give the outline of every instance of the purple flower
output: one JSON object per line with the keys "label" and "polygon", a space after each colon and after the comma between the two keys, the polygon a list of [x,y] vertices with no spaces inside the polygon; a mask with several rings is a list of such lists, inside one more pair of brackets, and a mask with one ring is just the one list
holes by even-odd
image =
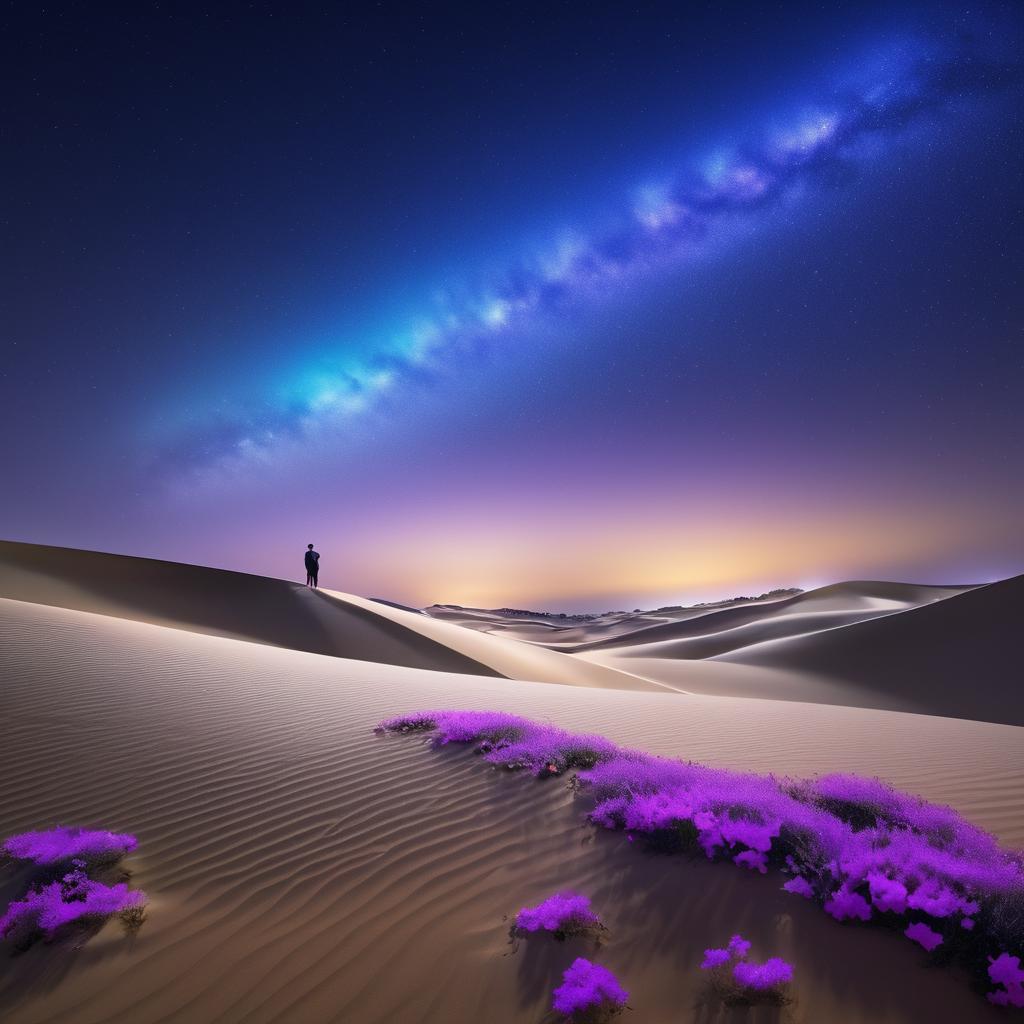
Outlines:
{"label": "purple flower", "polygon": [[[705,949],[704,961],[700,965],[702,970],[717,971],[732,963],[731,978],[740,988],[739,998],[745,1002],[758,1002],[769,996],[777,1000],[782,998],[781,987],[792,981],[793,967],[781,958],[773,957],[761,965],[747,961],[752,943],[737,934],[731,938],[726,948]],[[736,1000],[737,994],[720,974],[712,976],[714,987],[727,999]]]}
{"label": "purple flower", "polygon": [[733,976],[737,983],[744,987],[758,991],[765,991],[788,983],[792,980],[793,969],[790,964],[778,957],[774,957],[759,965],[742,961],[736,963],[733,969]]}
{"label": "purple flower", "polygon": [[732,958],[732,954],[729,949],[715,948],[705,949],[705,960],[700,964],[702,970],[712,970],[729,962]]}
{"label": "purple flower", "polygon": [[918,922],[908,926],[904,932],[905,936],[920,944],[926,951],[931,951],[943,942],[942,936],[923,923]]}
{"label": "purple flower", "polygon": [[584,931],[589,928],[600,925],[600,920],[591,908],[589,897],[576,893],[565,892],[552,895],[534,907],[524,907],[517,914],[515,924],[517,929],[527,932],[548,931],[554,933],[561,932],[566,933]]}
{"label": "purple flower", "polygon": [[824,910],[840,922],[848,918],[856,918],[866,921],[871,918],[871,907],[861,895],[842,886],[825,904]]}
{"label": "purple flower", "polygon": [[20,925],[36,929],[49,938],[64,925],[85,917],[106,917],[125,910],[143,906],[147,899],[142,891],[130,891],[124,882],[111,886],[92,880],[80,869],[66,874],[63,878],[30,891],[20,900],[11,903],[0,920],[0,938],[6,938]]}
{"label": "purple flower", "polygon": [[767,859],[764,853],[751,850],[746,850],[736,855],[733,860],[736,864],[747,867],[752,870],[756,870],[765,875],[767,871]]}
{"label": "purple flower", "polygon": [[609,970],[584,958],[577,958],[564,974],[562,984],[553,991],[553,1009],[571,1018],[576,1015],[600,1010],[615,1011],[624,1006],[628,998],[628,994]]}
{"label": "purple flower", "polygon": [[1020,958],[1004,952],[994,959],[990,959],[988,973],[992,982],[1003,987],[987,994],[989,1001],[997,1005],[1020,1007],[1024,1007],[1024,972],[1020,965]]}
{"label": "purple flower", "polygon": [[809,899],[814,896],[814,890],[811,884],[803,876],[796,876],[785,883],[782,887],[787,892],[801,896],[804,898]]}
{"label": "purple flower", "polygon": [[866,877],[869,884],[871,900],[875,908],[883,912],[890,911],[902,914],[907,908],[907,889],[902,883],[890,879],[886,876],[878,872],[869,872]]}
{"label": "purple flower", "polygon": [[794,876],[784,884],[785,891],[822,900],[825,911],[838,920],[870,920],[874,912],[905,917],[912,910],[925,926],[951,918],[962,922],[961,944],[968,964],[977,964],[979,952],[999,948],[1000,935],[990,932],[1000,916],[981,911],[998,908],[1024,888],[1024,860],[952,810],[895,790],[877,779],[835,774],[811,780],[782,779],[655,757],[642,752],[620,748],[600,737],[577,734],[503,713],[479,711],[436,711],[393,718],[380,727],[393,731],[434,729],[438,743],[474,743],[488,763],[545,777],[576,769],[578,783],[594,798],[589,820],[599,827],[624,830],[631,840],[646,837],[765,873],[772,864],[785,863]]}
{"label": "purple flower", "polygon": [[137,840],[135,836],[104,831],[59,827],[48,831],[29,832],[12,836],[3,843],[2,850],[15,859],[31,861],[40,865],[50,865],[75,858],[98,859],[118,859],[137,847]]}

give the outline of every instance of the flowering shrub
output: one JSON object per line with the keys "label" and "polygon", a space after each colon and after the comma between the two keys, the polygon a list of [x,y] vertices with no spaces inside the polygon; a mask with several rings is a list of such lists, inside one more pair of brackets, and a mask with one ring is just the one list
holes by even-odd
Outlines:
{"label": "flowering shrub", "polygon": [[[0,845],[0,850],[7,858],[36,865],[35,879],[21,899],[11,902],[0,918],[0,940],[13,940],[17,947],[26,947],[39,938],[51,939],[66,926],[120,916],[127,932],[135,931],[144,920],[145,893],[130,890],[123,879],[110,884],[114,865],[138,844],[135,836],[77,828],[57,828],[51,830],[14,835]],[[100,878],[92,877],[89,872],[99,872]]]}
{"label": "flowering shrub", "polygon": [[926,950],[930,952],[942,943],[942,936],[923,923],[917,922],[907,927],[904,932],[905,936],[918,943]]}
{"label": "flowering shrub", "polygon": [[402,732],[438,730],[438,742],[442,745],[452,742],[478,742],[480,751],[488,762],[511,769],[525,769],[540,777],[560,774],[569,768],[588,768],[618,753],[615,745],[602,737],[572,734],[551,726],[538,725],[526,719],[505,713],[465,711],[454,712],[422,713],[385,720],[378,725],[378,731]]}
{"label": "flowering shrub", "polygon": [[1024,1007],[1024,972],[1020,965],[1020,958],[1004,953],[992,960],[988,968],[988,974],[992,982],[1003,987],[989,993],[987,998],[996,1005]]}
{"label": "flowering shrub", "polygon": [[50,940],[62,926],[88,918],[105,918],[118,913],[141,908],[147,900],[143,892],[129,890],[127,884],[119,883],[111,886],[91,879],[79,866],[60,879],[30,890],[21,900],[11,903],[0,920],[0,938],[19,937],[24,941],[32,939],[39,933]]}
{"label": "flowering shrub", "polygon": [[[576,780],[595,800],[589,819],[603,828],[624,830],[661,847],[732,862],[763,874],[773,867],[790,874],[785,890],[820,903],[837,920],[880,921],[928,948],[941,947],[947,959],[956,956],[980,978],[991,979],[990,954],[997,952],[1000,966],[1024,956],[1024,856],[1002,850],[995,839],[951,810],[900,792],[879,781],[847,775],[829,775],[813,780],[789,780],[675,761],[621,748],[600,737],[579,735],[502,712],[438,711],[390,719],[377,727],[384,732],[432,731],[438,744],[474,742],[487,763],[544,777],[578,768]],[[1000,981],[997,1001],[1011,1002],[1015,988]]]}
{"label": "flowering shrub", "polygon": [[584,958],[577,958],[564,973],[562,984],[553,991],[553,1009],[575,1024],[596,1024],[614,1017],[626,1004],[629,995],[621,986],[611,971]]}
{"label": "flowering shrub", "polygon": [[551,932],[558,940],[574,935],[599,935],[603,928],[601,921],[591,908],[589,897],[577,893],[565,892],[552,895],[534,907],[524,907],[518,913],[512,930],[514,938],[541,931]]}
{"label": "flowering shrub", "polygon": [[712,985],[723,1001],[730,1005],[748,1005],[765,1002],[780,1005],[788,1001],[788,993],[786,987],[792,979],[792,966],[782,959],[774,957],[761,964],[752,963],[748,959],[751,943],[739,935],[734,935],[726,947],[707,949],[700,969],[711,972]]}
{"label": "flowering shrub", "polygon": [[59,827],[51,830],[23,833],[9,837],[0,848],[7,856],[45,866],[55,864],[76,858],[94,861],[117,861],[137,846],[137,839],[132,835],[87,829]]}

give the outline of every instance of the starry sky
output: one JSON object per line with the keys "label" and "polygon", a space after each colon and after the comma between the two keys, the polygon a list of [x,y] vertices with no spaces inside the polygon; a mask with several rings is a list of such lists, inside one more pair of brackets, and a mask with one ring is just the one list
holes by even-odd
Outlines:
{"label": "starry sky", "polygon": [[971,583],[1024,572],[1024,60],[1024,14],[1016,4],[484,3],[478,4],[13,5],[1,16],[5,74],[0,302],[0,537],[202,563],[301,580],[304,544],[317,544],[325,586],[422,605],[436,601],[582,611],[666,604],[860,577]]}

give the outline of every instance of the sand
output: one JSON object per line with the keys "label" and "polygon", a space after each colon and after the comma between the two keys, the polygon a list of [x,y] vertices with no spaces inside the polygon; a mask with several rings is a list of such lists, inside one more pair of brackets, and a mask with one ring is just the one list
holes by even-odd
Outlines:
{"label": "sand", "polygon": [[[543,783],[491,770],[462,750],[433,751],[418,737],[377,737],[370,727],[384,715],[434,706],[504,709],[607,735],[620,743],[726,766],[802,774],[845,769],[879,775],[903,788],[951,804],[1013,846],[1024,845],[1024,728],[976,721],[811,703],[517,679],[339,657],[195,630],[114,614],[107,595],[97,611],[22,600],[0,599],[0,665],[4,713],[0,723],[0,835],[62,823],[129,830],[141,841],[127,863],[152,900],[149,918],[136,938],[127,940],[112,922],[83,948],[39,947],[4,963],[0,984],[3,1019],[17,1024],[125,1022],[513,1022],[542,1020],[557,976],[582,946],[531,943],[509,957],[503,916],[561,886],[590,892],[613,932],[600,957],[631,990],[629,1019],[639,1022],[698,1021],[912,1022],[1005,1020],[953,972],[928,970],[921,951],[897,935],[835,923],[819,910],[780,891],[780,878],[751,875],[729,866],[639,854],[620,835],[595,834],[581,822],[581,806],[561,781]],[[798,1004],[787,1016],[769,1009],[728,1014],[701,1001],[700,951],[738,931],[796,964]],[[404,619],[424,616],[323,595],[317,599],[351,606],[408,631],[404,651],[419,651],[417,636],[443,647],[446,634],[423,635]],[[459,655],[485,667],[497,656],[474,638]],[[252,610],[231,611],[248,630]],[[213,595],[221,575],[206,578]]]}
{"label": "sand", "polygon": [[982,586],[928,586],[870,581],[840,583],[781,600],[745,603],[720,609],[681,609],[666,613],[625,613],[603,616],[591,623],[560,625],[479,610],[432,608],[429,613],[491,635],[514,636],[529,644],[576,655],[577,659],[635,675],[683,692],[810,702],[912,712],[1024,726],[1024,690],[1017,683],[1022,674],[1016,637],[1024,614],[1024,576]]}

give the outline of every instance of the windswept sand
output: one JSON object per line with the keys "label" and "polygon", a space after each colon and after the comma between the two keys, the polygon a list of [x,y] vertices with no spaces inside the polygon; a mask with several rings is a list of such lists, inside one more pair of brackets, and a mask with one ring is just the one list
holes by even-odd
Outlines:
{"label": "windswept sand", "polygon": [[346,606],[355,607],[390,620],[396,624],[445,646],[507,678],[592,687],[652,691],[675,689],[631,673],[628,669],[602,665],[575,658],[563,653],[495,635],[481,633],[410,610],[327,589],[323,593]]}
{"label": "windswept sand", "polygon": [[[433,707],[495,708],[606,735],[622,744],[723,766],[801,775],[840,770],[872,774],[933,800],[950,803],[1010,846],[1024,846],[1024,728],[819,703],[687,694],[587,663],[605,649],[571,657],[347,595],[304,594],[294,585],[199,568],[89,554],[76,581],[63,552],[12,544],[0,551],[0,593],[37,601],[0,599],[0,778],[0,835],[62,823],[132,831],[141,844],[127,862],[151,900],[150,918],[132,941],[111,923],[81,949],[36,946],[0,970],[0,1019],[18,1024],[158,1024],[196,1022],[395,1024],[542,1021],[561,972],[584,946],[528,943],[510,957],[503,916],[562,887],[588,891],[613,932],[600,957],[631,990],[631,1021],[863,1024],[1005,1020],[953,972],[928,970],[921,950],[898,935],[835,923],[818,909],[780,890],[781,878],[752,875],[730,866],[640,854],[620,836],[591,832],[563,781],[540,782],[489,769],[464,750],[433,751],[418,737],[374,736],[371,726],[386,715]],[[792,1011],[726,1011],[702,1003],[701,953],[738,930],[754,940],[758,954],[784,956],[796,965],[798,1003]],[[792,673],[755,666],[664,658],[656,660],[739,680],[792,679]],[[0,872],[0,897],[18,896],[20,879]],[[432,670],[452,657],[473,673]],[[382,663],[398,656],[417,665]]]}
{"label": "windswept sand", "polygon": [[753,646],[731,652],[723,660],[766,667],[806,675],[825,675],[866,691],[873,706],[1024,725],[1024,666],[1019,640],[1024,613],[1024,575],[971,590],[940,602],[852,626]]}
{"label": "windswept sand", "polygon": [[1024,615],[1024,580],[1023,576],[983,586],[943,587],[869,581],[840,583],[781,600],[748,602],[720,609],[682,609],[666,613],[612,614],[592,622],[564,626],[477,610],[428,609],[449,622],[457,621],[487,635],[515,636],[529,644],[573,655],[579,660],[629,673],[683,692],[834,704],[1024,725],[1024,689],[1018,683],[1022,673],[1018,635]]}
{"label": "windswept sand", "polygon": [[[940,587],[869,581],[855,581],[831,585],[789,597],[751,600],[646,611],[610,612],[582,622],[514,615],[495,611],[439,605],[424,609],[430,616],[492,634],[502,634],[569,653],[627,646],[665,644],[661,657],[703,658],[710,656],[698,644],[690,648],[680,641],[703,640],[717,635],[727,638],[718,653],[752,642],[736,629],[777,619],[790,625],[777,630],[778,635],[810,631],[830,625],[838,625],[912,608],[964,592],[971,587]],[[808,624],[805,630],[798,628],[806,620]]]}
{"label": "windswept sand", "polygon": [[174,627],[194,632],[244,639],[301,651],[434,670],[496,675],[494,670],[402,626],[387,617],[369,613],[362,608],[327,599],[301,585],[277,579],[184,564],[73,549],[0,541],[0,597],[80,610]]}
{"label": "windswept sand", "polygon": [[871,771],[934,799],[946,799],[1012,844],[1024,840],[1024,808],[1017,775],[1024,756],[1024,729],[951,720],[811,705],[572,687],[399,668],[291,651],[76,611],[2,600],[0,634],[6,712],[0,746],[0,833],[75,822],[134,831],[141,842],[129,865],[153,901],[149,919],[133,942],[110,925],[82,951],[39,947],[9,963],[0,980],[0,1000],[13,1022],[415,1022],[541,1020],[556,977],[579,947],[531,944],[506,958],[504,915],[558,887],[578,886],[593,894],[614,933],[601,957],[629,986],[636,1021],[777,1020],[773,1012],[726,1018],[711,1008],[698,1009],[700,950],[738,930],[797,964],[799,1021],[893,1022],[1003,1019],[952,974],[925,970],[918,949],[896,936],[837,924],[804,902],[780,892],[778,878],[754,877],[729,866],[643,856],[617,836],[590,837],[566,788],[491,771],[462,751],[432,752],[417,738],[375,737],[369,727],[383,715],[430,706],[498,707],[601,733],[645,749],[737,766],[801,773],[833,769]]}

